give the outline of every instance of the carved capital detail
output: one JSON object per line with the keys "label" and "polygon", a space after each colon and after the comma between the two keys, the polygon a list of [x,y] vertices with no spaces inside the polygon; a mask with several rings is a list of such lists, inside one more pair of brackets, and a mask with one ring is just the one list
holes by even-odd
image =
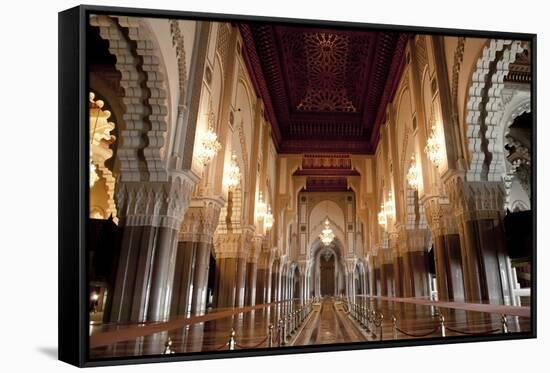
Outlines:
{"label": "carved capital detail", "polygon": [[497,219],[501,218],[503,211],[505,199],[505,194],[503,182],[491,182],[465,181],[463,176],[457,174],[450,177],[445,182],[454,215],[465,221],[484,219]]}
{"label": "carved capital detail", "polygon": [[122,182],[117,184],[116,197],[116,202],[119,219],[121,225],[130,226],[153,226],[164,227],[178,230],[187,208],[189,204],[196,181],[192,178],[183,176],[179,176],[168,182]]}
{"label": "carved capital detail", "polygon": [[254,234],[254,229],[246,228],[239,231],[240,232],[231,231],[220,233],[216,233],[214,236],[214,250],[216,258],[247,258],[249,252],[253,242]]}
{"label": "carved capital detail", "polygon": [[429,229],[423,228],[407,229],[405,225],[400,225],[398,234],[397,245],[400,253],[422,251],[426,251],[430,233]]}
{"label": "carved capital detail", "polygon": [[455,215],[452,212],[452,208],[450,204],[442,201],[439,196],[427,198],[424,202],[424,207],[428,224],[433,236],[437,237],[442,235],[457,234],[458,232]]}
{"label": "carved capital detail", "polygon": [[220,199],[212,198],[193,198],[182,222],[179,235],[179,240],[181,241],[202,242],[211,243],[219,221],[219,216],[223,203]]}

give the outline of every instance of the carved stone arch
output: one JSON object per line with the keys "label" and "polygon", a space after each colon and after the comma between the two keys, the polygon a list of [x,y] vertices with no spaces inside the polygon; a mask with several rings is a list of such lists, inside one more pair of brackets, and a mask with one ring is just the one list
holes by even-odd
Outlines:
{"label": "carved stone arch", "polygon": [[[515,119],[525,113],[531,113],[531,105],[530,92],[516,92],[512,93],[512,97],[506,98],[503,99],[505,107],[500,128],[499,141],[501,141],[504,152],[505,150],[505,146],[512,146],[516,148],[524,148],[523,144],[517,142],[509,135],[510,131],[510,127],[513,123]],[[522,161],[523,162],[530,162],[530,154],[525,151],[526,159],[517,160],[512,164],[507,158],[507,154],[504,154],[504,165],[502,165],[505,174],[503,180],[504,180],[505,202],[505,209],[510,208],[510,199],[514,177],[517,177],[516,172]]]}
{"label": "carved stone arch", "polygon": [[[97,116],[95,118],[90,118],[90,161],[96,168],[95,173],[100,173],[104,181],[107,198],[107,204],[106,209],[102,208],[105,217],[112,216],[114,221],[118,222],[115,200],[115,189],[116,181],[113,172],[113,163],[109,162],[115,156],[116,152],[116,119],[112,119],[112,114],[110,106],[108,102],[104,100],[101,94],[91,91],[89,95],[89,99],[90,115],[92,110],[97,110]],[[94,196],[92,187],[90,187],[90,203],[94,200]],[[98,126],[99,115],[103,116]]]}
{"label": "carved stone arch", "polygon": [[149,126],[146,132],[147,144],[143,151],[151,181],[164,181],[166,177],[166,168],[164,164],[166,137],[169,131],[168,116],[169,111],[168,94],[168,82],[165,77],[166,70],[158,44],[153,33],[142,19],[132,17],[121,16],[117,17],[119,25],[127,30],[128,38],[135,43],[135,53],[141,58],[139,67],[143,74],[145,86],[149,91],[145,101],[149,111],[147,118]]}
{"label": "carved stone arch", "polygon": [[499,169],[504,163],[503,151],[498,150],[501,144],[497,144],[498,134],[498,128],[500,124],[503,111],[501,94],[504,87],[504,77],[508,74],[509,64],[515,61],[516,55],[523,50],[520,42],[508,40],[498,40],[492,39],[482,51],[472,75],[466,108],[466,136],[470,158],[470,165],[467,176],[470,181],[501,181],[503,176]]}
{"label": "carved stone arch", "polygon": [[90,19],[90,25],[99,28],[99,36],[108,42],[110,53],[116,57],[115,69],[121,74],[120,85],[123,91],[122,100],[124,110],[119,133],[119,144],[117,154],[120,166],[120,173],[121,181],[135,181],[146,180],[148,176],[145,163],[141,152],[146,144],[144,136],[147,128],[144,109],[141,103],[146,99],[147,93],[140,83],[142,74],[138,69],[139,59],[134,53],[132,44],[124,34],[115,20],[108,16],[102,15],[92,15]]}
{"label": "carved stone arch", "polygon": [[[237,122],[237,128],[239,136],[243,158],[244,172],[245,179],[249,180],[250,169],[249,166],[251,162],[249,157],[247,140],[244,127],[242,117],[240,121]],[[253,114],[254,108],[253,102],[250,96],[251,92],[245,79],[241,75],[237,82],[237,87],[238,87],[240,83],[243,87],[247,97],[249,106],[251,110],[251,117],[250,119],[253,128],[254,120]],[[237,88],[235,94],[237,93],[238,89]],[[250,140],[252,144],[252,139],[250,139]]]}
{"label": "carved stone arch", "polygon": [[458,98],[459,78],[463,60],[465,47],[466,37],[458,37],[457,44],[454,55],[452,71],[451,82],[451,99],[453,107],[454,114],[458,114]]}
{"label": "carved stone arch", "polygon": [[[219,95],[217,105],[217,111],[216,115],[217,121],[215,129],[217,133],[220,125],[226,125],[221,123],[220,122],[221,115],[222,109],[223,99],[225,87],[224,72],[224,68],[223,61],[221,57],[218,52],[215,53],[214,66],[211,68],[214,76],[217,67],[220,71],[220,84]],[[211,95],[213,96],[219,93],[213,91],[212,88]]]}
{"label": "carved stone arch", "polygon": [[176,52],[178,68],[178,79],[180,95],[178,102],[178,116],[183,115],[187,108],[185,104],[186,98],[188,79],[188,72],[186,62],[185,42],[183,33],[182,32],[178,20],[170,19],[169,21],[172,40],[172,46],[175,48]]}

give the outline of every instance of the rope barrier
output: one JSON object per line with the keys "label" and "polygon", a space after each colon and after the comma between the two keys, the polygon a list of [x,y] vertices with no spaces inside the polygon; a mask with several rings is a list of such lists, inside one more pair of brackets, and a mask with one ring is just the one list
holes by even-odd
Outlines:
{"label": "rope barrier", "polygon": [[229,342],[226,342],[224,343],[220,346],[215,348],[214,350],[221,350],[228,346]]}
{"label": "rope barrier", "polygon": [[424,334],[417,334],[409,333],[401,329],[396,327],[396,330],[401,333],[407,336],[416,338],[420,338],[428,336],[435,333],[439,331],[439,325],[432,330]]}
{"label": "rope barrier", "polygon": [[501,331],[501,329],[493,329],[485,331],[477,332],[462,331],[460,330],[454,329],[448,326],[446,326],[446,329],[453,332],[460,334],[467,335],[481,335],[492,334]]}
{"label": "rope barrier", "polygon": [[263,344],[268,340],[268,339],[267,335],[265,338],[258,343],[253,345],[244,345],[237,342],[235,343],[236,347],[243,349],[250,349],[257,348]]}

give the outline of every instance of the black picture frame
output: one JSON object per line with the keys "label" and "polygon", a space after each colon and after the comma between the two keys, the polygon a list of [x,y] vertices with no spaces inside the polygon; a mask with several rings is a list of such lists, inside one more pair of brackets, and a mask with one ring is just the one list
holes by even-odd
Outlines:
{"label": "black picture frame", "polygon": [[[60,12],[58,20],[59,30],[59,100],[58,104],[59,116],[59,180],[59,244],[58,251],[59,307],[58,322],[59,360],[81,367],[226,358],[380,348],[521,339],[537,337],[537,255],[536,251],[537,209],[537,149],[536,145],[537,101],[537,34],[493,31],[472,30],[317,20],[219,14],[165,10],[83,5]],[[216,21],[255,21],[291,24],[362,28],[372,30],[386,30],[437,35],[485,37],[531,41],[532,61],[531,112],[533,116],[532,161],[533,240],[531,304],[531,331],[500,335],[461,337],[434,338],[342,344],[289,347],[282,349],[266,349],[203,352],[168,355],[157,355],[91,360],[88,355],[88,339],[86,229],[89,197],[87,160],[89,152],[88,111],[88,74],[86,54],[86,30],[88,17],[90,13],[101,14]]]}

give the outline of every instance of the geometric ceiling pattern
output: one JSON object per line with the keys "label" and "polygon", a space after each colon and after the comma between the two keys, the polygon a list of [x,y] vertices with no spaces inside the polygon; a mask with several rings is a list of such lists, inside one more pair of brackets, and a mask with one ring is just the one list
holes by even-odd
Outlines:
{"label": "geometric ceiling pattern", "polygon": [[273,125],[273,135],[279,152],[284,153],[330,152],[373,154],[378,140],[379,127],[384,118],[386,104],[391,100],[404,65],[404,52],[409,35],[404,33],[369,31],[338,28],[320,28],[289,25],[277,25],[256,22],[238,24],[244,42],[242,53],[256,89],[264,101],[267,117]]}

